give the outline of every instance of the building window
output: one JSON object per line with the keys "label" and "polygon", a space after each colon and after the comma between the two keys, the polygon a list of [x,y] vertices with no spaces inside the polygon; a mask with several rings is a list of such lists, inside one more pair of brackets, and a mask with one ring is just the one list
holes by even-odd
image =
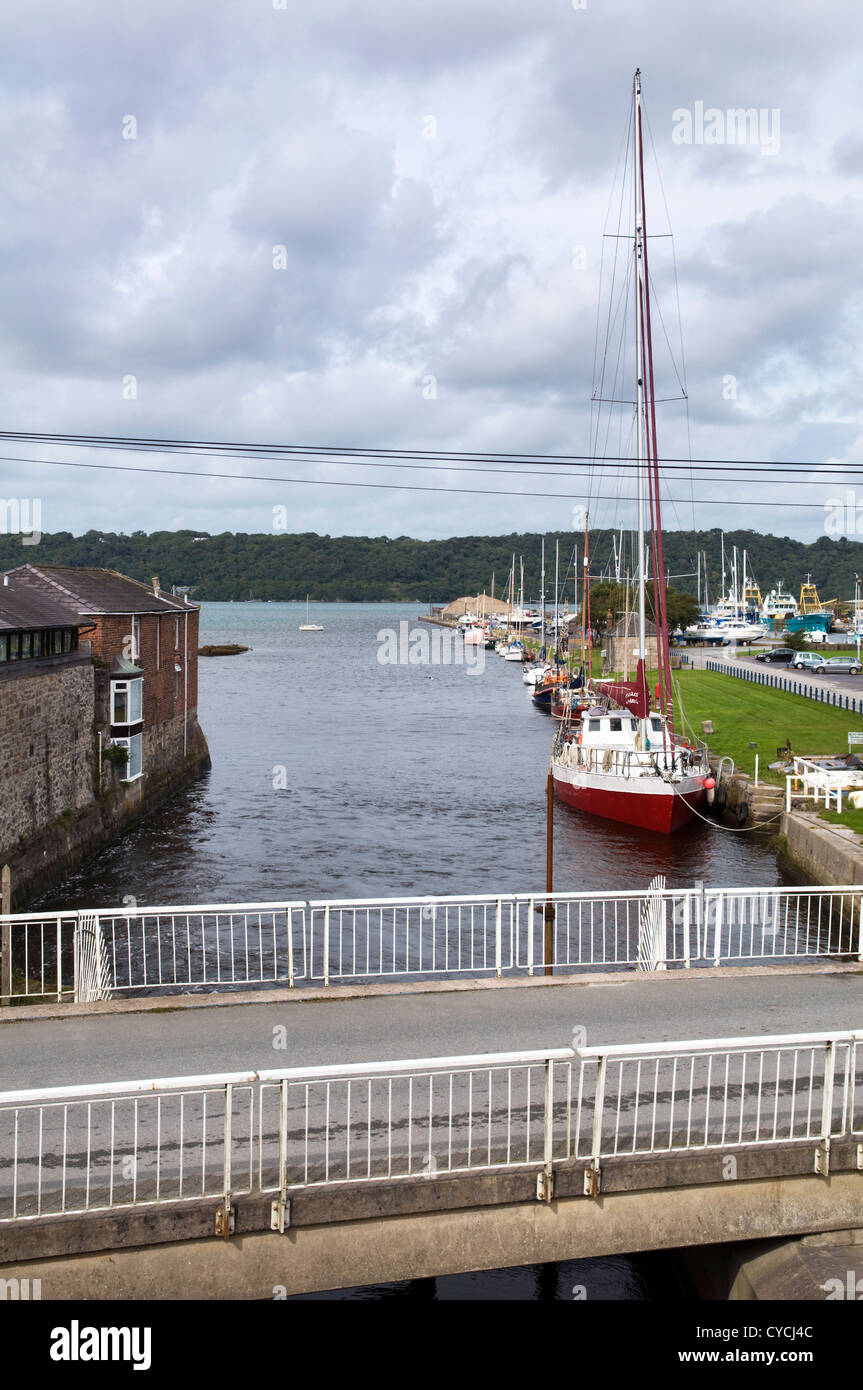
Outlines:
{"label": "building window", "polygon": [[14,661],[20,659],[20,634],[16,632],[10,634],[9,641],[9,660]]}
{"label": "building window", "polygon": [[0,637],[0,662],[4,662],[8,660],[9,639],[7,634],[2,634]]}
{"label": "building window", "polygon": [[21,635],[21,659],[29,659],[31,655],[31,640],[32,634],[29,632],[23,632]]}
{"label": "building window", "polygon": [[142,721],[143,701],[142,696],[143,680],[139,678],[131,681],[111,681],[111,725],[130,725]]}
{"label": "building window", "polygon": [[142,776],[142,734],[139,733],[130,737],[113,739],[111,745],[126,748],[128,753],[128,760],[122,778],[123,782],[136,780]]}

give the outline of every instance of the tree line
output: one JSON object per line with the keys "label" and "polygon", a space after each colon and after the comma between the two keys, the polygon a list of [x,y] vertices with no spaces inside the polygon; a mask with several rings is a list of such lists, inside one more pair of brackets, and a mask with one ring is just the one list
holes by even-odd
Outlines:
{"label": "tree line", "polygon": [[[319,601],[383,601],[446,602],[459,596],[489,592],[493,573],[497,597],[503,594],[513,555],[524,558],[525,594],[535,600],[540,592],[540,535],[535,533],[458,537],[425,541],[407,537],[338,537],[309,533],[247,534],[226,532],[212,535],[189,530],[121,533],[89,531],[79,537],[65,531],[43,535],[38,545],[22,546],[20,536],[0,535],[0,568],[9,569],[26,562],[111,568],[148,583],[155,574],[166,590],[173,584],[188,586],[193,600],[304,600],[307,593]],[[809,573],[823,600],[853,598],[855,571],[863,576],[863,543],[824,536],[812,543],[750,531],[725,533],[727,587],[732,545],[747,550],[748,566],[764,594],[780,580],[795,594]],[[679,595],[696,593],[696,554],[706,552],[706,572],[711,602],[720,596],[721,532],[713,531],[669,531],[664,534],[665,562],[671,585]],[[591,574],[594,585],[611,584],[631,570],[632,538],[625,535],[621,559],[619,532],[595,530],[589,536]],[[554,578],[554,546],[559,540],[564,594],[572,610],[576,571],[580,582],[584,535],[562,531],[546,533],[546,593],[550,600]],[[573,547],[578,546],[577,564],[573,567]]]}

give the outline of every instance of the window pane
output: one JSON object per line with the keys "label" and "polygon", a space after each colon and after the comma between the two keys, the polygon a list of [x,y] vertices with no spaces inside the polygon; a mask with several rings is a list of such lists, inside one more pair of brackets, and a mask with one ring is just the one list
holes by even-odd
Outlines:
{"label": "window pane", "polygon": [[42,633],[38,631],[33,633],[33,657],[39,657],[42,655]]}
{"label": "window pane", "polygon": [[0,636],[0,661],[6,661],[8,658],[8,636],[4,634],[5,635]]}
{"label": "window pane", "polygon": [[132,778],[139,776],[142,770],[142,734],[137,734],[129,740],[129,762],[127,772],[127,777]]}
{"label": "window pane", "polygon": [[142,719],[142,694],[143,680],[137,680],[129,683],[129,693],[128,720],[129,724],[137,722]]}
{"label": "window pane", "polygon": [[111,723],[116,724],[129,724],[128,713],[128,685],[124,683],[112,683],[112,714]]}

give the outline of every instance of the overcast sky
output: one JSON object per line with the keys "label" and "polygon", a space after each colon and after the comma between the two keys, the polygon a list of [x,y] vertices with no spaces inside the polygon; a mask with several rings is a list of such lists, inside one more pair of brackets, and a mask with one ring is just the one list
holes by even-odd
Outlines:
{"label": "overcast sky", "polygon": [[[853,0],[731,0],[711,7],[678,0],[418,0],[109,0],[4,0],[0,22],[0,428],[280,443],[587,453],[602,239],[638,65],[676,248],[693,457],[854,462],[863,458],[860,351],[863,140],[859,88],[859,9]],[[275,506],[291,531],[426,537],[567,527],[583,488],[570,480],[270,464],[256,470],[311,478],[307,485],[145,477],[4,462],[0,496],[42,498],[42,530],[271,530]],[[757,528],[810,539],[824,533],[824,502],[845,489],[819,480],[806,490],[744,481],[692,482],[674,475],[666,524]],[[680,143],[682,110],[696,114],[748,107],[764,113],[761,140]],[[552,492],[551,498],[521,498],[320,486],[346,480]],[[678,341],[670,242],[652,242],[658,296],[674,344]],[[686,415],[679,402],[659,407],[660,446],[669,456],[687,453]],[[8,444],[5,455],[106,462],[105,454]],[[629,524],[631,507],[596,500],[590,516],[598,524]],[[152,464],[256,472],[248,462],[184,462],[158,455]],[[650,166],[651,229],[667,229],[662,197]]]}

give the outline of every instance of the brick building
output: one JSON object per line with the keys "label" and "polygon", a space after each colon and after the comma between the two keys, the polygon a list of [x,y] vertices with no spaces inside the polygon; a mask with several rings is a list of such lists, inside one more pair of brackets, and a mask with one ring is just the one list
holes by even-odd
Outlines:
{"label": "brick building", "polygon": [[[0,862],[10,862],[17,880],[16,897],[44,886],[114,837],[123,826],[154,808],[189,777],[209,766],[209,752],[197,719],[197,665],[199,609],[185,599],[162,593],[157,579],[147,586],[110,570],[27,564],[8,572],[0,586],[0,752],[4,787],[0,817]],[[108,752],[112,745],[125,750],[125,760]]]}

